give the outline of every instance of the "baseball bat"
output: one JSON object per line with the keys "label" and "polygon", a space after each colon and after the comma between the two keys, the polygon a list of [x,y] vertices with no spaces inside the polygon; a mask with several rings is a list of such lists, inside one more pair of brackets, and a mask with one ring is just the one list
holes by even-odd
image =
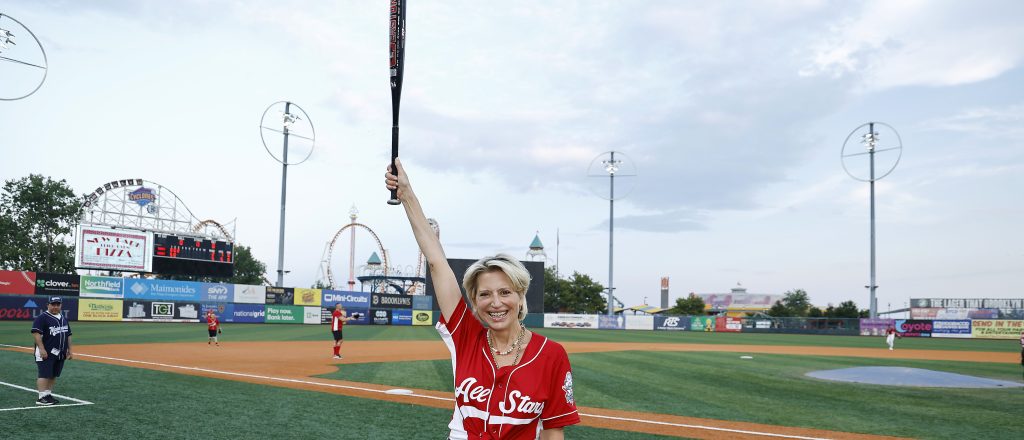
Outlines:
{"label": "baseball bat", "polygon": [[[391,168],[394,174],[399,174],[394,160],[398,157],[399,139],[399,113],[401,93],[404,74],[404,66],[406,22],[406,0],[390,0],[390,18],[389,22],[390,28],[389,48],[390,56],[390,76],[393,121],[392,132]],[[397,190],[390,190],[390,198],[387,203],[391,205],[397,205],[401,203],[397,196]]]}

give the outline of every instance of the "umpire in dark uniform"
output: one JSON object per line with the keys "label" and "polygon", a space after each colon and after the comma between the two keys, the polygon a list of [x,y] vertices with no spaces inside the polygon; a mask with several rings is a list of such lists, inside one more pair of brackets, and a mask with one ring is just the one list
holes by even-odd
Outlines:
{"label": "umpire in dark uniform", "polygon": [[71,331],[68,321],[61,312],[62,298],[57,295],[49,298],[46,312],[42,313],[34,320],[31,331],[35,341],[35,359],[38,369],[37,388],[39,395],[36,405],[53,405],[59,403],[52,395],[52,391],[57,378],[60,376],[65,360],[72,358],[71,345]]}

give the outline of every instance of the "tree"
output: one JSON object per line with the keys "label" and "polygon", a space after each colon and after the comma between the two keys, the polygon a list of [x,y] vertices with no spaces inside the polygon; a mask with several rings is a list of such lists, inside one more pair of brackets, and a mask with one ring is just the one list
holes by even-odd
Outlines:
{"label": "tree", "polygon": [[793,316],[790,310],[780,301],[775,302],[771,308],[765,313],[768,315],[774,317],[784,317]]}
{"label": "tree", "polygon": [[266,264],[253,257],[250,247],[236,244],[234,247],[234,275],[227,281],[236,284],[262,285],[264,283],[266,270]]}
{"label": "tree", "polygon": [[556,276],[554,267],[546,267],[545,272],[545,283],[544,306],[546,311],[576,313],[600,313],[607,310],[607,301],[601,294],[605,289],[602,285],[596,282],[587,275],[576,272],[568,279],[561,279]]}
{"label": "tree", "polygon": [[77,196],[65,180],[56,181],[41,175],[31,174],[27,177],[5,182],[0,200],[0,267],[6,269],[68,273],[74,272],[74,244],[72,240],[72,230],[78,224],[82,211],[82,198]]}
{"label": "tree", "polygon": [[816,307],[811,307],[808,312],[807,317],[815,318],[819,318],[827,316],[825,312],[823,312],[820,308]]}
{"label": "tree", "polygon": [[809,314],[811,306],[807,292],[801,289],[795,289],[790,291],[785,292],[781,301],[791,317],[805,317]]}
{"label": "tree", "polygon": [[829,317],[842,318],[860,318],[860,313],[855,302],[851,300],[842,302],[838,307],[834,308],[833,314]]}
{"label": "tree", "polygon": [[705,315],[705,304],[702,298],[691,292],[686,298],[677,298],[675,305],[667,311],[668,314],[687,315]]}

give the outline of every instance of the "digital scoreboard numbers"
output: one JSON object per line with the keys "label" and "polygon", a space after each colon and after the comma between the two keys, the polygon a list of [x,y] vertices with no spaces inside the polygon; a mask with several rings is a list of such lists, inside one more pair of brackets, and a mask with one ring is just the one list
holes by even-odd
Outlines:
{"label": "digital scoreboard numbers", "polygon": [[173,235],[154,234],[153,247],[153,273],[218,277],[233,277],[233,266],[234,260],[233,243],[225,241]]}

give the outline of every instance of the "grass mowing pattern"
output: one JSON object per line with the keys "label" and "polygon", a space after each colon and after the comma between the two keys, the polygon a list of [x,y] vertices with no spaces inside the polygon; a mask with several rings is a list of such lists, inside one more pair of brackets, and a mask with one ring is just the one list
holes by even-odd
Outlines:
{"label": "grass mowing pattern", "polygon": [[[135,323],[71,322],[75,344],[119,344],[206,341],[208,336],[206,323]],[[333,341],[328,325],[276,324],[234,324],[228,323],[223,325],[222,341]],[[346,340],[440,340],[433,327],[365,326],[346,326],[344,331]],[[31,321],[0,321],[0,343],[14,345],[28,346],[32,345]]]}
{"label": "grass mowing pattern", "polygon": [[[1009,438],[1012,432],[1024,432],[1024,389],[949,389],[876,386],[823,381],[803,376],[809,371],[871,365],[922,368],[1007,380],[1021,381],[1021,367],[1011,364],[776,355],[755,355],[754,360],[741,360],[738,353],[720,353],[630,352],[571,354],[577,403],[581,405],[616,409],[843,431],[940,439],[985,438]],[[321,377],[447,391],[454,389],[450,361],[417,361],[415,362],[343,365],[338,372]]]}
{"label": "grass mowing pattern", "polygon": [[[737,333],[712,333],[681,331],[628,331],[548,329],[530,329],[559,342],[632,342],[802,346],[818,346],[872,348],[886,348],[883,337]],[[72,322],[76,344],[102,344],[206,341],[206,323],[134,323]],[[332,341],[328,326],[292,324],[236,324],[226,323],[222,337],[228,341]],[[956,339],[942,338],[904,338],[897,341],[897,349],[952,350],[961,351],[1019,352],[1020,346],[1016,340]],[[440,339],[433,327],[419,326],[382,326],[350,325],[345,328],[345,340],[434,340],[440,343]],[[0,321],[0,343],[26,346],[31,345],[30,321]]]}
{"label": "grass mowing pattern", "polygon": [[[136,438],[159,439],[202,438],[329,438],[352,439],[383,438],[445,438],[452,410],[357,398],[332,394],[267,386],[82,361],[74,360],[68,362],[56,388],[55,393],[93,402],[93,405],[0,412],[5,439],[35,439],[52,437],[58,432],[61,439],[87,439]],[[35,371],[31,354],[0,350],[0,381],[35,389]],[[585,427],[569,427],[566,431],[569,437],[606,440],[621,439],[665,438],[626,432]],[[36,394],[0,385],[0,408],[34,406]]]}

